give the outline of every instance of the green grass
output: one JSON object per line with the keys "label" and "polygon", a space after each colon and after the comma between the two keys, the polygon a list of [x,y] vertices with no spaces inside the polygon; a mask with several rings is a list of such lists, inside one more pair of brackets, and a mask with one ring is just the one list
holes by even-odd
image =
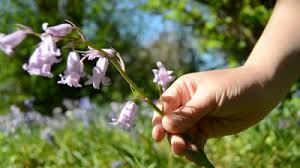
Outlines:
{"label": "green grass", "polygon": [[[51,144],[44,140],[40,139],[39,128],[32,128],[30,132],[20,129],[17,133],[8,135],[0,134],[0,164],[2,168],[45,167],[65,168],[68,167],[76,168],[83,167],[110,167],[114,162],[118,161],[122,162],[119,167],[126,168],[136,167],[155,168],[191,168],[195,166],[181,157],[173,156],[170,152],[169,146],[166,141],[159,143],[153,142],[151,138],[151,118],[144,115],[139,115],[135,129],[130,133],[117,129],[108,127],[106,121],[100,117],[98,121],[86,129],[81,123],[74,121],[70,122],[62,129],[55,132],[55,143]],[[243,167],[268,168],[275,168],[279,167],[288,168],[300,167],[300,128],[297,123],[300,118],[297,114],[299,100],[295,99],[282,109],[273,111],[267,118],[257,125],[237,135],[229,136],[219,139],[211,139],[206,146],[206,152],[211,161],[218,167],[243,168]],[[278,122],[283,119],[287,122],[283,127],[279,127]]]}

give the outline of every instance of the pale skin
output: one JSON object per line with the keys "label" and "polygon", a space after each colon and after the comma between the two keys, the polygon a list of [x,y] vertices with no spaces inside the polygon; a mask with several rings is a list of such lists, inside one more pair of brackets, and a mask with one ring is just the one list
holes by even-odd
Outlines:
{"label": "pale skin", "polygon": [[275,6],[271,17],[263,33],[251,53],[245,64],[237,68],[216,70],[204,72],[199,72],[187,74],[177,79],[166,91],[162,97],[165,116],[163,117],[155,113],[153,117],[153,129],[152,136],[155,141],[160,142],[167,133],[173,154],[181,155],[185,153],[186,149],[190,147],[191,143],[184,140],[182,134],[188,134],[193,140],[193,145],[203,149],[207,139],[217,137],[238,133],[254,125],[264,118],[284,97],[289,90],[291,86],[300,76],[300,0],[278,0]]}

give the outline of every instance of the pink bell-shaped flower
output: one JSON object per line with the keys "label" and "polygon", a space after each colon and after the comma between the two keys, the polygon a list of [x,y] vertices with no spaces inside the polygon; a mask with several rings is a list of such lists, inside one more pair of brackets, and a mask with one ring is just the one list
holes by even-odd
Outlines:
{"label": "pink bell-shaped flower", "polygon": [[[106,57],[102,55],[99,51],[94,49],[95,48],[89,47],[89,48],[88,52],[87,50],[85,56],[88,57],[89,60],[92,60],[96,58],[104,57]],[[107,49],[102,49],[103,51],[107,53],[109,57],[112,57],[116,55],[117,51],[115,49],[111,48]]]}
{"label": "pink bell-shaped flower", "polygon": [[99,87],[101,83],[106,86],[110,84],[110,78],[106,77],[106,73],[109,62],[108,62],[107,58],[103,57],[99,57],[99,58],[96,65],[93,69],[93,74],[91,77],[89,74],[88,79],[88,81],[86,81],[85,85],[89,85],[92,84],[95,89],[99,89]]}
{"label": "pink bell-shaped flower", "polygon": [[66,36],[68,34],[72,32],[73,28],[74,27],[70,24],[60,24],[55,26],[49,27],[48,28],[48,23],[43,23],[42,27],[45,32],[45,33],[50,34],[53,36],[60,37]]}
{"label": "pink bell-shaped flower", "polygon": [[117,125],[124,130],[129,131],[132,127],[134,123],[134,120],[136,115],[137,109],[137,105],[132,101],[128,101],[125,105],[121,111],[121,112],[118,118],[117,119],[115,118],[112,119],[113,122],[109,124],[115,126]]}
{"label": "pink bell-shaped flower", "polygon": [[30,75],[38,75],[46,77],[53,77],[52,73],[50,71],[53,64],[60,62],[60,60],[56,57],[60,57],[61,53],[59,49],[57,49],[56,44],[54,39],[51,35],[47,34],[42,34],[41,37],[42,41],[35,50],[31,56],[28,63],[23,65],[23,69],[27,71]]}
{"label": "pink bell-shaped flower", "polygon": [[71,87],[80,87],[83,85],[79,84],[80,79],[83,74],[83,70],[84,66],[81,60],[80,61],[80,56],[75,52],[70,52],[68,56],[67,63],[67,67],[65,71],[64,70],[64,75],[61,75],[60,73],[61,80],[57,82],[59,83],[57,84],[66,84]]}
{"label": "pink bell-shaped flower", "polygon": [[27,34],[32,32],[33,31],[29,28],[25,29],[20,29],[12,33],[7,35],[3,34],[0,34],[0,50],[2,50],[5,54],[10,55],[13,53],[13,48],[14,48],[18,45],[25,39]]}

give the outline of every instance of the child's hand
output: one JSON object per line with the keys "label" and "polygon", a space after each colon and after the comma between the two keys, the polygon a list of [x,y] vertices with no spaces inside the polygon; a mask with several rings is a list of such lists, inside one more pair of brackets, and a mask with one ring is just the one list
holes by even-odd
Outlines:
{"label": "child's hand", "polygon": [[267,75],[257,67],[243,66],[238,68],[232,69],[217,70],[205,72],[193,73],[185,75],[176,80],[162,96],[165,116],[163,118],[157,114],[154,114],[153,121],[153,138],[157,141],[161,141],[167,131],[170,143],[175,154],[183,154],[187,146],[187,142],[183,141],[182,134],[189,134],[193,139],[196,146],[202,148],[208,138],[225,136],[226,135],[237,133],[253,125],[262,119],[278,102],[282,96],[280,91],[269,89],[269,79]]}

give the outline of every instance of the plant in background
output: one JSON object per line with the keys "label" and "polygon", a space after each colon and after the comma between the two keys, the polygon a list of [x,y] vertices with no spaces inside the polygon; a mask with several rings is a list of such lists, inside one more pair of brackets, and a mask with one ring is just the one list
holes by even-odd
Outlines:
{"label": "plant in background", "polygon": [[[163,116],[163,111],[158,108],[154,103],[155,102],[146,96],[146,95],[129,76],[121,56],[114,48],[106,49],[101,49],[87,40],[83,33],[76,25],[69,21],[67,21],[68,23],[61,24],[56,26],[48,27],[47,22],[42,25],[44,32],[41,34],[32,31],[32,29],[22,25],[18,25],[19,29],[15,32],[8,35],[0,34],[0,49],[7,54],[11,55],[14,48],[24,40],[27,35],[34,35],[39,37],[41,41],[37,46],[30,58],[28,62],[23,65],[23,69],[27,71],[31,75],[37,75],[45,77],[52,78],[51,67],[60,62],[61,62],[61,50],[57,47],[57,43],[60,42],[64,43],[66,48],[70,50],[68,55],[66,68],[63,74],[59,75],[61,79],[56,83],[60,84],[65,84],[71,87],[82,87],[80,80],[87,78],[85,85],[93,85],[94,89],[99,89],[100,85],[109,85],[111,81],[106,75],[106,71],[108,67],[109,62],[114,66],[129,85],[135,96],[132,101],[128,101],[124,106],[118,118],[113,118],[110,125],[118,126],[124,130],[129,130],[133,125],[137,109],[135,101],[140,100],[144,101],[158,113]],[[173,71],[168,71],[162,62],[157,62],[158,69],[153,69],[154,77],[153,82],[157,83],[159,90],[159,97],[167,88],[168,84],[176,78],[172,75]],[[214,167],[209,161],[203,151],[193,151],[192,149],[188,149],[187,154],[197,163],[207,167]],[[84,61],[90,61],[96,59],[98,59],[91,75],[87,75],[84,69]],[[51,131],[44,131],[43,137],[49,139]],[[86,51],[81,51],[76,49],[80,45],[84,45],[86,47]],[[187,136],[185,140],[189,140]]]}

